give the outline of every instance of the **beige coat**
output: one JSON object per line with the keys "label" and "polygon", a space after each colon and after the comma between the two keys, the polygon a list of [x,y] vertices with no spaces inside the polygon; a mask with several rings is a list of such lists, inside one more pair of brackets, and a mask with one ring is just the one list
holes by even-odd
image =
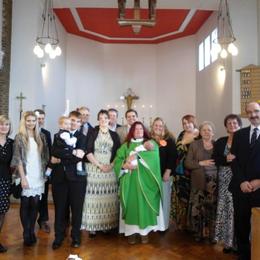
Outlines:
{"label": "beige coat", "polygon": [[196,189],[200,189],[204,190],[205,188],[205,167],[199,165],[199,161],[201,161],[211,159],[212,154],[213,150],[207,150],[204,148],[202,139],[198,139],[200,140],[196,140],[190,144],[187,156],[185,160],[184,164],[187,169],[191,170],[191,187]]}

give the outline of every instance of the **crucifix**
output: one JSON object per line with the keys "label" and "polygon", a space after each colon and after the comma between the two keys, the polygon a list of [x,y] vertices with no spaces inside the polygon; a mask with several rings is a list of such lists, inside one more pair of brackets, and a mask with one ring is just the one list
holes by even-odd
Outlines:
{"label": "crucifix", "polygon": [[127,108],[128,110],[132,108],[133,99],[134,100],[136,100],[140,98],[133,92],[131,88],[128,88],[126,94],[124,96],[123,95],[121,99],[126,100]]}
{"label": "crucifix", "polygon": [[19,99],[20,103],[20,109],[19,107],[20,115],[20,119],[21,119],[23,111],[23,103],[22,103],[24,98],[25,99],[26,99],[25,95],[24,97],[21,91],[20,94],[20,95],[15,98],[18,99]]}

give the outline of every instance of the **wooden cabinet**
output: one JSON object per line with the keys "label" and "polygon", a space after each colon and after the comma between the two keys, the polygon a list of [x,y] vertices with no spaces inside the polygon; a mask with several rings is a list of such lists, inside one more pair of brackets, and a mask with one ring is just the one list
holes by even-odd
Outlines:
{"label": "wooden cabinet", "polygon": [[242,117],[246,117],[245,108],[247,103],[254,101],[259,102],[260,102],[260,66],[253,65],[249,65],[239,70],[240,74],[240,95],[241,111],[241,115]]}

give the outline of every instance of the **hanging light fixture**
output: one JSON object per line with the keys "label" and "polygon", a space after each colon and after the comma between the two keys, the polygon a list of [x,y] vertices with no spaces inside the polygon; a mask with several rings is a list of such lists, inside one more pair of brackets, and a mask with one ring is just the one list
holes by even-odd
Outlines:
{"label": "hanging light fixture", "polygon": [[229,52],[232,56],[237,56],[238,54],[238,49],[235,45],[234,42],[236,41],[231,24],[231,20],[230,15],[229,8],[227,0],[220,0],[220,2],[218,12],[218,18],[217,16],[218,24],[217,28],[218,30],[218,36],[213,47],[212,52],[215,53],[220,54],[220,57],[223,59],[227,58]]}
{"label": "hanging light fixture", "polygon": [[42,27],[41,34],[37,36],[36,40],[36,44],[33,50],[34,54],[39,58],[43,58],[45,53],[49,55],[49,58],[53,59],[57,56],[60,56],[62,52],[61,49],[58,44],[59,44],[58,34],[56,24],[55,17],[53,9],[53,0],[45,0],[43,13],[42,14]]}
{"label": "hanging light fixture", "polygon": [[126,0],[118,0],[118,11],[119,9],[118,16],[118,24],[121,26],[132,26],[133,32],[136,34],[140,33],[142,26],[151,27],[155,26],[156,22],[156,13],[155,15],[156,0],[148,0],[148,19],[141,19],[141,15],[140,0],[134,0],[134,17],[131,19],[127,19],[125,16]]}

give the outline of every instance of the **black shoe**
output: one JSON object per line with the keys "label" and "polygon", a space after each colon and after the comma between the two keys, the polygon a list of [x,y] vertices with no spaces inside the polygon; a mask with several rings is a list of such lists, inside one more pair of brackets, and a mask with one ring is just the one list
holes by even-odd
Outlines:
{"label": "black shoe", "polygon": [[25,238],[24,241],[24,246],[30,247],[34,245],[32,244],[34,244],[30,238]]}
{"label": "black shoe", "polygon": [[6,249],[1,243],[0,246],[0,253],[5,253],[7,251],[7,247]]}
{"label": "black shoe", "polygon": [[39,224],[40,229],[46,233],[50,233],[51,229],[50,231],[50,227],[47,221],[45,221],[37,223]]}
{"label": "black shoe", "polygon": [[223,248],[223,250],[222,250],[224,254],[228,254],[232,252],[232,248],[225,248],[227,247]]}
{"label": "black shoe", "polygon": [[73,240],[71,244],[71,247],[76,248],[80,247],[81,242],[78,240]]}
{"label": "black shoe", "polygon": [[32,243],[32,244],[36,244],[37,240],[37,239],[34,233],[32,234],[31,235],[30,239]]}
{"label": "black shoe", "polygon": [[95,238],[96,236],[96,232],[94,231],[90,231],[89,234],[89,238]]}
{"label": "black shoe", "polygon": [[198,243],[203,241],[202,237],[199,236],[195,236],[195,241],[198,242]]}
{"label": "black shoe", "polygon": [[59,248],[60,246],[61,248],[62,242],[61,240],[57,240],[55,239],[52,244],[52,249],[55,250]]}

